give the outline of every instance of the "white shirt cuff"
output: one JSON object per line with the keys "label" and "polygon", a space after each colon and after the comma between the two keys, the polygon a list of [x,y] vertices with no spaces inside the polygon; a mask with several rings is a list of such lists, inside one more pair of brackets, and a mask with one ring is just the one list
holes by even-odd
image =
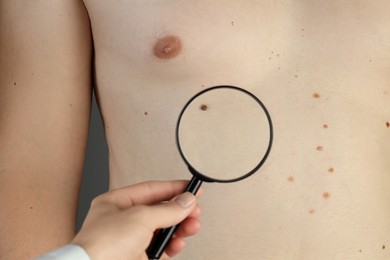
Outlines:
{"label": "white shirt cuff", "polygon": [[90,258],[83,248],[77,245],[73,244],[67,244],[67,245],[52,251],[46,254],[36,258],[33,260],[90,260]]}

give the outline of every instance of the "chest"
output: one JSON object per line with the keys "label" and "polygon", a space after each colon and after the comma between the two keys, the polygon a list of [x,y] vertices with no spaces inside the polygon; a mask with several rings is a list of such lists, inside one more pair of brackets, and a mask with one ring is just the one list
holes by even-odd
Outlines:
{"label": "chest", "polygon": [[[372,72],[377,77],[387,77],[389,70],[390,48],[390,28],[390,10],[378,2],[376,6],[364,6],[357,1],[348,4],[335,2],[323,3],[313,3],[266,1],[249,0],[245,1],[139,1],[119,0],[114,2],[85,0],[85,2],[91,21],[97,63],[106,59],[121,62],[135,78],[174,82],[184,79],[203,78],[211,81],[215,78],[236,81],[247,79],[258,81],[272,78],[273,82],[281,83],[281,78],[303,76],[304,70],[311,75],[319,74],[323,77],[343,78],[362,77]],[[165,43],[164,39],[174,39],[173,43]]]}

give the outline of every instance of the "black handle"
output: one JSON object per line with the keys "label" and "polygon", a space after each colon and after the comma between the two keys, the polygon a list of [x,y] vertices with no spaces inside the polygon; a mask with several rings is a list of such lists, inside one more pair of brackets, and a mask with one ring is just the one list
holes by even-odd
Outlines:
{"label": "black handle", "polygon": [[[172,236],[180,224],[168,228],[162,229],[152,242],[148,249],[147,250],[147,254],[149,258],[149,260],[155,260],[160,259],[160,258],[169,242],[171,240]],[[202,181],[196,177],[194,175],[191,180],[187,186],[185,190],[185,192],[190,192],[195,195],[200,187],[202,183]]]}

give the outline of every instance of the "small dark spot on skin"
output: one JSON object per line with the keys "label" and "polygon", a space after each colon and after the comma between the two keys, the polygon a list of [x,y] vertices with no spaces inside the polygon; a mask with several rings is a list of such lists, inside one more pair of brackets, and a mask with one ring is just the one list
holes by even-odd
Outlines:
{"label": "small dark spot on skin", "polygon": [[72,104],[69,104],[70,107],[72,107]]}
{"label": "small dark spot on skin", "polygon": [[16,82],[12,83],[15,85],[13,86],[16,86]]}
{"label": "small dark spot on skin", "polygon": [[361,253],[362,251],[360,248],[359,252]]}
{"label": "small dark spot on skin", "polygon": [[271,57],[267,58],[270,60],[273,58]]}
{"label": "small dark spot on skin", "polygon": [[328,127],[327,123],[326,125],[325,123],[323,126],[324,129],[327,129]]}
{"label": "small dark spot on skin", "polygon": [[314,209],[310,209],[309,212],[310,214],[314,214],[315,212],[315,210]]}
{"label": "small dark spot on skin", "polygon": [[294,180],[295,180],[293,176],[289,176],[287,180],[290,182],[294,182]]}
{"label": "small dark spot on skin", "polygon": [[385,248],[385,245],[382,245],[382,250],[386,249]]}
{"label": "small dark spot on skin", "polygon": [[33,209],[32,205],[30,208],[31,209]]}
{"label": "small dark spot on skin", "polygon": [[320,98],[320,94],[316,93],[314,93],[313,96],[315,98]]}
{"label": "small dark spot on skin", "polygon": [[369,60],[369,62],[372,62],[372,60]]}
{"label": "small dark spot on skin", "polygon": [[231,21],[231,26],[234,26],[234,21]]}
{"label": "small dark spot on skin", "polygon": [[277,57],[281,57],[280,56],[279,52],[278,54],[276,54]]}
{"label": "small dark spot on skin", "polygon": [[153,54],[157,57],[161,59],[170,59],[175,57],[180,53],[182,48],[181,41],[176,37],[172,35],[168,35],[158,39],[153,48]]}
{"label": "small dark spot on skin", "polygon": [[295,78],[298,78],[298,75],[294,75]]}
{"label": "small dark spot on skin", "polygon": [[148,114],[148,112],[144,112],[144,115],[147,116]]}
{"label": "small dark spot on skin", "polygon": [[390,122],[386,122],[386,127],[389,128],[390,126]]}
{"label": "small dark spot on skin", "polygon": [[206,87],[204,86],[206,85],[202,85],[202,88]]}
{"label": "small dark spot on skin", "polygon": [[330,173],[333,173],[334,172],[334,168],[332,167],[328,169],[329,174]]}
{"label": "small dark spot on skin", "polygon": [[279,70],[282,68],[278,67]]}
{"label": "small dark spot on skin", "polygon": [[323,194],[323,198],[326,199],[328,199],[330,196],[329,192],[324,192]]}
{"label": "small dark spot on skin", "polygon": [[323,151],[323,147],[321,146],[317,146],[316,149],[318,151]]}
{"label": "small dark spot on skin", "polygon": [[206,111],[208,108],[208,106],[204,104],[203,103],[200,107],[201,110]]}

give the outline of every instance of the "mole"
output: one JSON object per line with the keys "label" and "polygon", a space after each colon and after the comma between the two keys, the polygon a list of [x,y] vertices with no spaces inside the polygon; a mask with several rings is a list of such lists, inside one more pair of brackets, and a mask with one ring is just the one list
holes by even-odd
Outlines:
{"label": "mole", "polygon": [[316,93],[314,93],[313,96],[315,98],[320,98],[320,94]]}
{"label": "mole", "polygon": [[153,53],[157,58],[164,59],[171,59],[177,56],[181,51],[182,47],[180,39],[175,36],[172,35],[168,35],[158,39],[153,48]]}
{"label": "mole", "polygon": [[16,86],[16,82],[14,82],[13,85]]}
{"label": "mole", "polygon": [[294,182],[294,180],[295,180],[293,176],[289,176],[287,180],[290,182]]}
{"label": "mole", "polygon": [[386,122],[386,127],[389,128],[390,126],[390,122]]}
{"label": "mole", "polygon": [[330,173],[333,173],[334,172],[334,168],[332,167],[328,169],[329,174]]}
{"label": "mole", "polygon": [[33,209],[32,205],[30,208],[31,209]]}
{"label": "mole", "polygon": [[385,249],[385,245],[382,245],[382,249],[384,250]]}
{"label": "mole", "polygon": [[318,151],[323,151],[323,147],[321,146],[317,146],[316,149]]}
{"label": "mole", "polygon": [[204,104],[203,103],[200,107],[201,110],[206,111],[208,108],[208,106]]}
{"label": "mole", "polygon": [[309,212],[310,214],[314,214],[315,212],[315,210],[314,209],[310,209]]}
{"label": "mole", "polygon": [[323,128],[327,129],[329,127],[326,123],[325,125],[324,123]]}
{"label": "mole", "polygon": [[148,114],[148,112],[144,112],[144,115],[147,116]]}
{"label": "mole", "polygon": [[326,199],[328,199],[330,195],[329,192],[324,192],[323,194],[323,198]]}

